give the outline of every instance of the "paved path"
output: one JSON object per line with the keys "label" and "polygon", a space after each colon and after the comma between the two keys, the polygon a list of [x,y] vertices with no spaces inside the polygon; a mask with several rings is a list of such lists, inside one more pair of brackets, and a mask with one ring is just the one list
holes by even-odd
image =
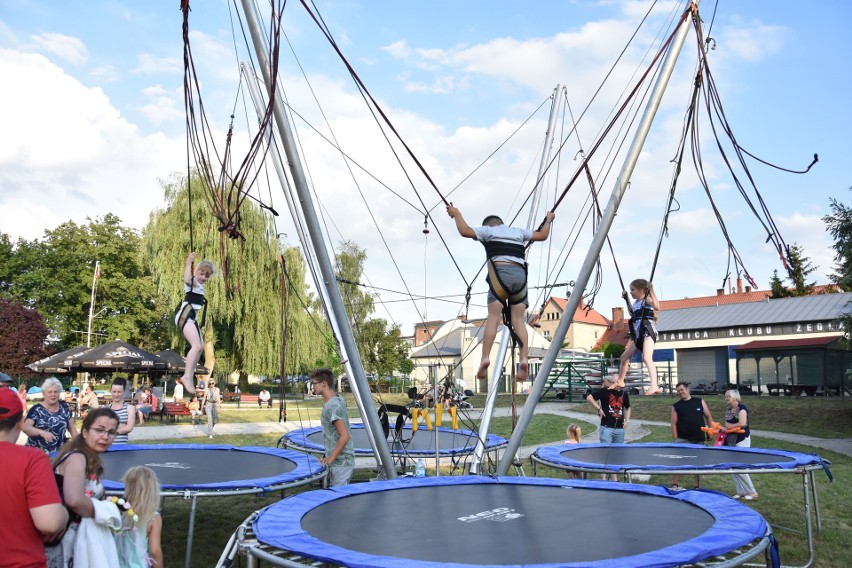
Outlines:
{"label": "paved path", "polygon": [[[161,424],[156,420],[143,427],[136,428],[131,435],[131,442],[138,440],[156,440],[188,438],[199,438],[207,435],[205,423],[194,430],[187,419],[177,424]],[[292,430],[319,425],[319,421],[291,421],[286,422],[222,423],[216,426],[214,432],[218,435],[236,435],[265,433],[281,435]],[[758,430],[752,430],[755,436],[783,440],[817,448],[823,448],[852,457],[852,438],[842,439],[825,439],[789,433]],[[572,420],[596,422],[594,415],[573,410],[577,406],[562,402],[545,402],[536,406],[536,413],[560,415]],[[625,436],[627,442],[640,440],[649,433],[648,426],[659,426],[668,427],[670,423],[661,421],[632,420]],[[586,432],[582,441],[594,443],[598,441],[597,432]],[[509,416],[510,408],[500,407],[495,410],[495,416]],[[528,457],[536,447],[523,447],[520,452],[522,458]],[[480,412],[470,410],[472,419],[478,420]],[[445,424],[450,420],[445,414]]]}

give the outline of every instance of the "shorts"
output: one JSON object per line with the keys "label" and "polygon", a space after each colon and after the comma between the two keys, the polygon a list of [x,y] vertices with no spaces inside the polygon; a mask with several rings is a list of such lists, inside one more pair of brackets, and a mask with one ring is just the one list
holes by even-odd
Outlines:
{"label": "shorts", "polygon": [[600,428],[599,439],[600,443],[607,444],[611,444],[615,443],[620,444],[624,443],[625,437],[624,428],[614,428],[602,426]]}
{"label": "shorts", "polygon": [[[495,268],[503,284],[509,290],[517,290],[522,287],[526,287],[527,279],[527,273],[523,266],[513,263],[504,264],[502,263],[495,263]],[[486,275],[486,280],[489,284],[487,299],[487,303],[501,300],[493,294],[490,283],[490,277]],[[529,307],[528,294],[525,294],[522,302],[525,306]]]}
{"label": "shorts", "polygon": [[332,465],[328,467],[328,483],[329,487],[339,486],[348,484],[350,482],[354,469],[354,464],[351,465],[339,466]]}
{"label": "shorts", "polygon": [[703,445],[705,444],[705,440],[703,439],[699,441],[685,439],[683,438],[676,438],[673,443],[682,444],[694,444]]}

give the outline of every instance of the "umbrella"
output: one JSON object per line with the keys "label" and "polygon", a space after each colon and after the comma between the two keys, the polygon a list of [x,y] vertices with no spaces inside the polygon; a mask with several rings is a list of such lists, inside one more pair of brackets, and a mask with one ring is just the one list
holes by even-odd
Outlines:
{"label": "umbrella", "polygon": [[[159,351],[156,355],[164,360],[168,363],[168,369],[170,373],[175,374],[183,373],[186,368],[186,362],[184,357],[177,353],[169,349],[164,349],[166,350]],[[197,364],[194,375],[205,375],[209,374],[209,369]]]}
{"label": "umbrella", "polygon": [[168,369],[168,363],[153,353],[121,341],[116,340],[92,349],[72,359],[70,367],[76,371],[109,371],[144,372]]}
{"label": "umbrella", "polygon": [[45,374],[67,374],[72,372],[69,368],[74,358],[89,350],[87,346],[80,345],[70,349],[60,352],[25,366],[36,373]]}

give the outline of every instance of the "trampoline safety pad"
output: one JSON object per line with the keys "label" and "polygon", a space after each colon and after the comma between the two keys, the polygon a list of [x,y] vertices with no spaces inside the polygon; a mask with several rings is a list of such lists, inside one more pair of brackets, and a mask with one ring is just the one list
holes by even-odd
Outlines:
{"label": "trampoline safety pad", "polygon": [[618,483],[534,478],[465,476],[387,481],[302,493],[262,510],[254,523],[253,532],[262,543],[320,560],[351,566],[379,567],[456,565],[461,566],[564,566],[573,564],[633,566],[690,563],[743,546],[763,537],[769,528],[757,513],[723,495],[710,492],[672,493],[662,488]]}

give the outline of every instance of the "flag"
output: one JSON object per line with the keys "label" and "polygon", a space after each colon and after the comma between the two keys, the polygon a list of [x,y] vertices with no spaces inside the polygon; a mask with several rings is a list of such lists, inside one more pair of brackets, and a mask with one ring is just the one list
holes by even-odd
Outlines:
{"label": "flag", "polygon": [[95,276],[94,274],[95,279],[99,279],[101,276],[100,266],[99,262],[96,262],[95,271]]}

